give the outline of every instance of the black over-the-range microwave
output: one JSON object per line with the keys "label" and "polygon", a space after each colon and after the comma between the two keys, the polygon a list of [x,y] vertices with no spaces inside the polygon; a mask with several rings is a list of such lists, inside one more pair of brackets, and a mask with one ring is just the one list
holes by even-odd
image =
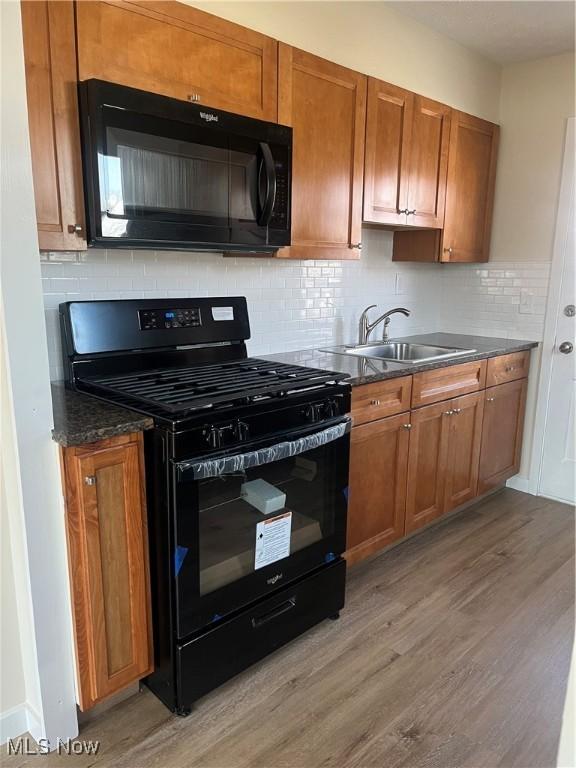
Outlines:
{"label": "black over-the-range microwave", "polygon": [[268,252],[290,244],[292,131],[289,127],[245,117],[99,80],[90,80],[79,83],[83,163],[89,246],[109,247]]}

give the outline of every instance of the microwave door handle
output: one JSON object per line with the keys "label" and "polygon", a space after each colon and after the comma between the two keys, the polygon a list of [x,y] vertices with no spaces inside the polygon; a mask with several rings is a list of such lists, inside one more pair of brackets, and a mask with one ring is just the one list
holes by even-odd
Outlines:
{"label": "microwave door handle", "polygon": [[[258,177],[258,191],[261,210],[258,220],[258,226],[267,226],[270,221],[276,197],[276,173],[274,161],[270,147],[267,143],[261,142],[260,147],[262,158],[259,166]],[[260,192],[261,188],[261,177],[264,170],[266,174],[266,193],[263,201],[261,198]]]}

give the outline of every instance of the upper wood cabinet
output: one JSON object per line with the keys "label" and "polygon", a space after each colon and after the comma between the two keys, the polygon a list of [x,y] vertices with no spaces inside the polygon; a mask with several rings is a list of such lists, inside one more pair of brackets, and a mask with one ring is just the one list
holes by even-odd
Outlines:
{"label": "upper wood cabinet", "polygon": [[70,573],[77,660],[79,706],[83,710],[150,673],[153,665],[148,566],[148,547],[144,481],[144,467],[141,433],[113,438],[89,445],[62,449],[62,460]]}
{"label": "upper wood cabinet", "polygon": [[446,187],[446,198],[442,234],[431,231],[424,232],[398,231],[394,233],[393,259],[405,261],[478,262],[488,261],[489,253],[499,131],[497,125],[457,111],[452,111]]}
{"label": "upper wood cabinet", "polygon": [[346,558],[349,564],[365,557],[404,535],[410,414],[406,413],[375,421],[352,429],[351,447],[347,550]]}
{"label": "upper wood cabinet", "polygon": [[409,151],[414,103],[414,94],[398,87],[369,77],[367,108],[363,219],[367,222],[394,225],[402,225],[407,223],[409,160]]}
{"label": "upper wood cabinet", "polygon": [[267,36],[178,2],[167,0],[107,0],[100,2],[83,0],[77,3],[78,66],[80,80],[96,78],[185,100],[194,100],[213,107],[261,119],[277,121],[277,42]]}
{"label": "upper wood cabinet", "polygon": [[407,208],[408,212],[408,224],[421,227],[442,228],[444,221],[449,142],[452,110],[445,105],[420,96],[415,96],[409,157],[409,174]]}
{"label": "upper wood cabinet", "polygon": [[451,129],[444,229],[440,261],[453,262],[480,262],[488,260],[489,253],[499,131],[499,126],[461,112],[454,112]]}
{"label": "upper wood cabinet", "polygon": [[292,238],[292,246],[277,253],[281,257],[324,259],[354,259],[360,257],[362,212],[362,180],[363,176],[367,77],[363,75],[302,51],[279,43],[278,121],[293,127]]}
{"label": "upper wood cabinet", "polygon": [[365,222],[392,225],[402,225],[439,228],[443,226],[451,111],[447,106],[373,78],[369,78],[367,115],[363,218]]}
{"label": "upper wood cabinet", "polygon": [[56,0],[24,0],[21,5],[29,128],[39,246],[41,250],[82,250],[86,248],[77,95],[77,76],[74,19],[74,8],[72,2]]}

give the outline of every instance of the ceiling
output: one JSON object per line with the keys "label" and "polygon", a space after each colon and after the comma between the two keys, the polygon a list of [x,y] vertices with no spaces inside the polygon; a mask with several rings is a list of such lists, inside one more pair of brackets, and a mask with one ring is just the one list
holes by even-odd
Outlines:
{"label": "ceiling", "polygon": [[423,24],[498,63],[504,64],[549,56],[574,50],[575,4],[570,0],[406,0],[386,3],[398,11],[415,19]]}

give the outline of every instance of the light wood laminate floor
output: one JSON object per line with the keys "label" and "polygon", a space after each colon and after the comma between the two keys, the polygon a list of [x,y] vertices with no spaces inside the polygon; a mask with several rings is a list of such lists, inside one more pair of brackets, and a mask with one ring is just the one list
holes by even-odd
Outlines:
{"label": "light wood laminate floor", "polygon": [[338,623],[327,621],[200,701],[190,717],[183,719],[171,715],[151,693],[145,690],[82,727],[80,738],[101,740],[98,757],[14,757],[7,765],[188,768],[471,768],[494,767],[551,768],[555,763],[574,627],[574,510],[569,506],[507,490],[350,571],[347,604]]}

